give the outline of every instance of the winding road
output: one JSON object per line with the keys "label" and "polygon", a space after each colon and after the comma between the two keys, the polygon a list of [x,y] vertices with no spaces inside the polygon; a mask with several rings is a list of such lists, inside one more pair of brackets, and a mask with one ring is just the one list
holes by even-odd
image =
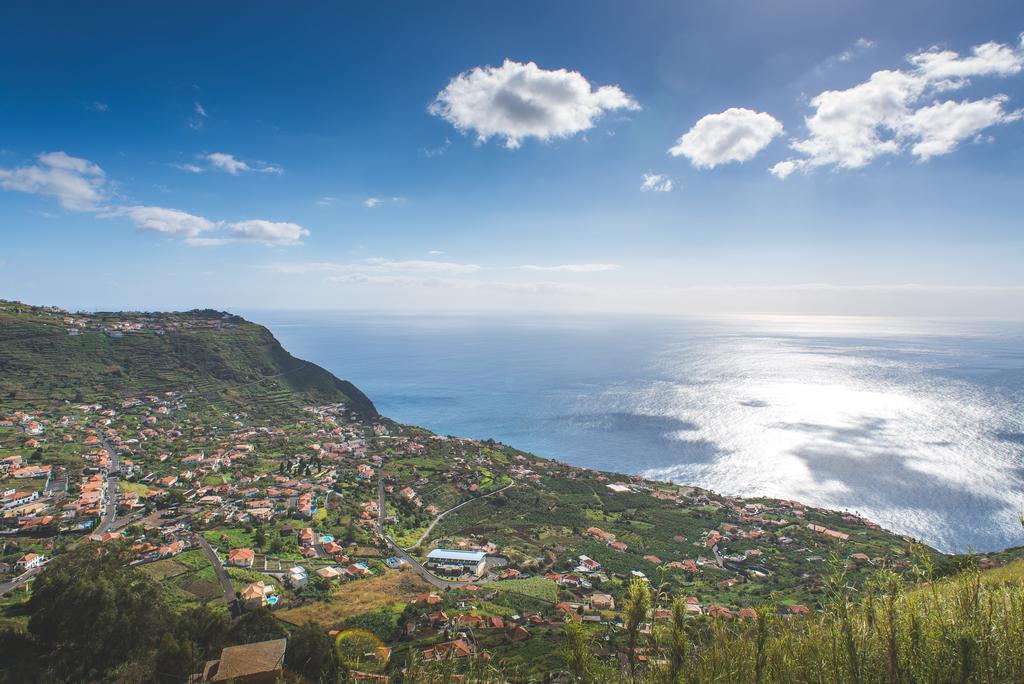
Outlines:
{"label": "winding road", "polygon": [[[394,539],[387,534],[384,522],[386,515],[386,504],[383,479],[378,479],[378,500],[379,510],[377,525],[379,533],[393,553],[407,563],[425,580],[434,586],[443,589],[461,588],[473,582],[448,581],[435,575],[428,570],[405,549],[400,546]],[[514,481],[508,485],[485,495],[467,500],[441,513],[435,518],[421,537],[417,541],[417,546],[424,541],[437,523],[447,514],[483,498],[497,494],[515,485]]]}
{"label": "winding road", "polygon": [[456,505],[449,509],[440,513],[430,524],[425,531],[417,540],[413,547],[418,546],[423,543],[437,524],[448,514],[463,507],[481,499],[498,494],[514,486],[516,481],[512,481],[511,483],[499,489],[479,497],[473,498]]}

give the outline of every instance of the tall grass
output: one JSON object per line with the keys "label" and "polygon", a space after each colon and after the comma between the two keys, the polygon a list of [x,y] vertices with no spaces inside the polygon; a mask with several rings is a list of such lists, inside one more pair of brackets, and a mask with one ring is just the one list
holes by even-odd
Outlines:
{"label": "tall grass", "polygon": [[[633,678],[634,682],[746,682],[875,683],[991,683],[1024,682],[1024,587],[1018,582],[999,584],[984,582],[980,571],[973,568],[947,580],[907,586],[899,574],[883,571],[855,598],[839,576],[833,582],[830,605],[818,614],[796,618],[760,610],[757,620],[741,623],[716,620],[688,630],[684,664],[680,665],[664,654],[660,663]],[[663,628],[675,633],[679,628],[674,624]],[[630,681],[623,673],[619,681]]]}

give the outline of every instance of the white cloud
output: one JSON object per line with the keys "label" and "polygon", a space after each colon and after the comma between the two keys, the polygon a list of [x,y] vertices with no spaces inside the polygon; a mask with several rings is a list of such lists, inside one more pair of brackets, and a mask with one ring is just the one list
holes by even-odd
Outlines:
{"label": "white cloud", "polygon": [[442,156],[446,153],[451,144],[451,139],[446,138],[443,144],[432,148],[420,148],[419,152],[423,157],[430,158]]}
{"label": "white cloud", "polygon": [[[213,220],[177,209],[143,205],[112,205],[102,203],[107,199],[105,174],[99,166],[85,159],[70,156],[62,151],[38,154],[36,164],[12,169],[0,169],[0,188],[54,197],[67,210],[94,212],[99,218],[128,218],[139,230],[158,233],[180,239],[190,246],[213,246],[239,241],[253,241],[273,245],[294,245],[311,232],[295,223],[252,220],[229,223]],[[199,235],[228,228],[228,235]]]}
{"label": "white cloud", "polygon": [[770,173],[781,179],[784,179],[802,167],[802,162],[794,160],[785,160],[777,163],[769,169]]}
{"label": "white cloud", "polygon": [[375,197],[369,197],[363,201],[363,205],[368,208],[374,208],[382,204],[383,200]]}
{"label": "white cloud", "polygon": [[953,151],[961,141],[992,125],[1011,122],[1020,118],[1018,113],[1004,110],[1005,96],[996,96],[974,101],[923,102],[926,97],[967,85],[970,76],[1008,76],[1024,71],[1024,47],[1016,49],[994,42],[973,47],[971,56],[961,57],[953,51],[934,49],[907,56],[911,69],[877,71],[866,81],[847,89],[822,92],[810,101],[815,113],[805,119],[809,136],[791,142],[791,148],[804,156],[777,163],[770,172],[783,179],[797,170],[807,171],[825,166],[849,169],[863,168],[881,155],[899,154],[909,145],[912,153],[922,160]]}
{"label": "white cloud", "polygon": [[641,191],[648,192],[671,192],[673,188],[673,180],[662,174],[644,173],[642,177],[642,183],[640,187]]}
{"label": "white cloud", "polygon": [[685,134],[679,138],[676,145],[669,150],[670,155],[687,157],[696,168],[710,168],[730,162],[744,162],[752,158],[775,138],[783,132],[783,125],[769,114],[742,108],[730,108],[720,113],[705,115]]}
{"label": "white cloud", "polygon": [[195,130],[199,130],[203,128],[208,115],[202,104],[197,101],[194,104],[193,108],[195,116],[190,119],[188,123],[189,127]]}
{"label": "white cloud", "polygon": [[104,216],[124,216],[128,218],[141,230],[155,232],[179,238],[194,238],[201,233],[211,231],[218,228],[220,224],[200,216],[194,215],[180,210],[161,207],[137,205],[115,209],[109,212]]}
{"label": "white cloud", "polygon": [[536,271],[582,273],[602,272],[615,271],[620,269],[620,265],[608,263],[585,263],[583,264],[566,264],[550,266],[544,266],[528,264],[520,267],[525,270]]}
{"label": "white cloud", "polygon": [[174,163],[173,166],[178,169],[187,172],[196,174],[203,173],[205,169],[197,165],[189,163]]}
{"label": "white cloud", "polygon": [[228,224],[229,234],[234,240],[254,241],[269,245],[290,245],[299,244],[302,238],[309,235],[310,231],[297,224],[288,222],[274,222],[256,219],[237,222]]}
{"label": "white cloud", "polygon": [[336,200],[336,197],[326,196],[318,199],[315,203],[318,206],[325,207],[332,206]]}
{"label": "white cloud", "polygon": [[87,104],[85,107],[91,111],[100,112],[105,112],[109,110],[109,105],[106,103],[98,101],[94,101]]}
{"label": "white cloud", "polygon": [[875,47],[875,42],[866,38],[861,37],[853,43],[851,47],[845,50],[834,58],[828,61],[825,66],[830,66],[834,61],[843,62],[849,62],[860,53],[871,49]]}
{"label": "white cloud", "polygon": [[92,211],[104,197],[105,174],[100,167],[87,160],[70,156],[62,151],[38,154],[36,164],[12,169],[0,169],[0,186],[4,189],[55,197],[64,209],[77,211]]}
{"label": "white cloud", "polygon": [[232,175],[236,175],[241,172],[253,172],[278,174],[282,173],[282,169],[278,166],[257,162],[255,166],[241,160],[237,159],[231,154],[219,152],[206,154],[205,158],[213,167],[224,171]]}
{"label": "white cloud", "polygon": [[972,55],[968,57],[960,57],[955,51],[934,49],[908,56],[908,61],[916,67],[919,74],[930,82],[946,82],[951,80],[957,86],[962,85],[962,81],[973,76],[1007,76],[1017,74],[1024,70],[1024,51],[1003,44],[989,42],[972,48]]}
{"label": "white cloud", "polygon": [[1003,105],[1007,100],[1006,96],[1001,95],[980,100],[956,102],[948,101],[917,109],[903,124],[902,130],[919,141],[911,147],[911,152],[922,160],[927,160],[933,156],[947,154],[953,151],[961,141],[973,137],[980,131],[993,125],[1019,120],[1022,116],[1021,111],[1009,112],[1003,111]]}
{"label": "white cloud", "polygon": [[443,255],[445,252],[441,250],[428,250],[428,255],[432,256],[436,256]]}
{"label": "white cloud", "polygon": [[428,109],[431,113],[444,119],[462,132],[474,131],[479,142],[484,142],[494,136],[504,138],[506,148],[517,149],[524,138],[534,137],[543,141],[568,137],[591,128],[605,112],[620,109],[637,110],[640,106],[618,86],[608,85],[594,89],[581,73],[564,69],[544,70],[532,62],[523,63],[507,60],[499,67],[476,67],[453,78]]}

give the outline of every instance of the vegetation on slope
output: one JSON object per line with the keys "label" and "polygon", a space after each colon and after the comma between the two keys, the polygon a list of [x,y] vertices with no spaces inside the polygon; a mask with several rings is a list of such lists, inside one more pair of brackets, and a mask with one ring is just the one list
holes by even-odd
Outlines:
{"label": "vegetation on slope", "polygon": [[[103,314],[75,315],[69,324],[63,312],[0,300],[0,400],[28,403],[60,400],[81,401],[144,393],[157,394],[173,390],[231,403],[239,410],[271,411],[300,408],[301,404],[343,402],[365,417],[378,415],[371,401],[351,383],[337,378],[323,368],[290,355],[265,327],[217,311],[198,311],[175,314]],[[140,329],[124,331],[111,326],[127,318],[140,323]]]}

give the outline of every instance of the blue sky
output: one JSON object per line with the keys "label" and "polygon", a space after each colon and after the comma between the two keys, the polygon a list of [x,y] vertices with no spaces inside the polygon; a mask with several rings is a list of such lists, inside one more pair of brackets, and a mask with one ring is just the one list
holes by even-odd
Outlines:
{"label": "blue sky", "polygon": [[1024,177],[1024,7],[1018,2],[936,3],[717,2],[713,3],[454,3],[418,8],[394,4],[177,3],[159,9],[134,3],[41,3],[10,3],[0,11],[0,53],[8,67],[0,77],[0,296],[81,308],[286,307],[419,311],[653,311],[669,313],[758,312],[1019,316],[1024,309],[1020,191]]}

